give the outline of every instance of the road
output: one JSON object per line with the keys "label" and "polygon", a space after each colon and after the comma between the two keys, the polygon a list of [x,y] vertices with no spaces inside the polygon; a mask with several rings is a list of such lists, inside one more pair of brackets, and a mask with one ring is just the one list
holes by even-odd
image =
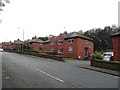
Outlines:
{"label": "road", "polygon": [[14,53],[3,52],[2,55],[2,87],[5,88],[118,88],[118,77],[107,74],[102,73],[81,68],[76,67],[69,64],[65,62],[56,61],[51,59],[47,59],[33,56],[26,55],[22,55]]}

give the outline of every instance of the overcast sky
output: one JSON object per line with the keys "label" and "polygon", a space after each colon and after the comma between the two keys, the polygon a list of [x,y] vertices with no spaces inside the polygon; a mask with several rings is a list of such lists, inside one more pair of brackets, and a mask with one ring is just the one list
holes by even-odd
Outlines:
{"label": "overcast sky", "polygon": [[94,28],[104,28],[104,26],[111,26],[114,24],[118,25],[118,1],[120,0],[10,0],[11,2],[10,4],[6,4],[6,6],[4,9],[4,10],[0,16],[0,19],[2,19],[2,23],[0,25],[0,42],[5,41],[13,41],[19,38],[20,39],[22,40],[23,35],[23,29],[25,32],[25,36],[24,34],[25,39],[30,39],[34,36],[38,36],[36,37],[43,36],[47,36],[50,34],[59,35],[59,33],[63,33],[65,31],[69,32],[82,30],[85,31]]}

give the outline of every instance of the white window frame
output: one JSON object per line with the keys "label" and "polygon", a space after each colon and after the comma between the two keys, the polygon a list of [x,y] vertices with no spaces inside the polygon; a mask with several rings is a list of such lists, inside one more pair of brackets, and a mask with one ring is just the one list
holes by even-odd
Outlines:
{"label": "white window frame", "polygon": [[73,53],[73,47],[68,47],[68,51],[69,53]]}
{"label": "white window frame", "polygon": [[51,42],[51,46],[54,46],[54,42]]}
{"label": "white window frame", "polygon": [[48,44],[45,44],[46,47]]}
{"label": "white window frame", "polygon": [[89,41],[87,40],[84,41],[88,44]]}
{"label": "white window frame", "polygon": [[68,39],[68,42],[69,44],[74,42],[74,39]]}
{"label": "white window frame", "polygon": [[53,48],[51,48],[51,51],[55,51],[55,49]]}
{"label": "white window frame", "polygon": [[63,40],[59,40],[58,43],[58,45],[62,45],[63,44]]}
{"label": "white window frame", "polygon": [[[63,48],[59,48],[58,49],[58,53],[63,53]],[[61,49],[62,51],[59,50]]]}

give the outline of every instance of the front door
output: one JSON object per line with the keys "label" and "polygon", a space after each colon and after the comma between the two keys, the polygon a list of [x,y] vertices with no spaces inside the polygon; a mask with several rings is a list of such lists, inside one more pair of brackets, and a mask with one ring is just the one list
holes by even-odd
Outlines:
{"label": "front door", "polygon": [[85,54],[86,56],[84,57],[88,57],[88,48],[85,48]]}

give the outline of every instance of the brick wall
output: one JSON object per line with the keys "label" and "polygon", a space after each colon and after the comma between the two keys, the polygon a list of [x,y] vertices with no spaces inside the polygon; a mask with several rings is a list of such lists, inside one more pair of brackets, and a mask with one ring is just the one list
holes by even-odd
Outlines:
{"label": "brick wall", "polygon": [[116,37],[112,37],[112,42],[114,55],[114,61],[120,61],[120,36],[114,36]]}
{"label": "brick wall", "polygon": [[33,42],[30,44],[32,47],[32,49],[36,50],[40,50],[40,43]]}

